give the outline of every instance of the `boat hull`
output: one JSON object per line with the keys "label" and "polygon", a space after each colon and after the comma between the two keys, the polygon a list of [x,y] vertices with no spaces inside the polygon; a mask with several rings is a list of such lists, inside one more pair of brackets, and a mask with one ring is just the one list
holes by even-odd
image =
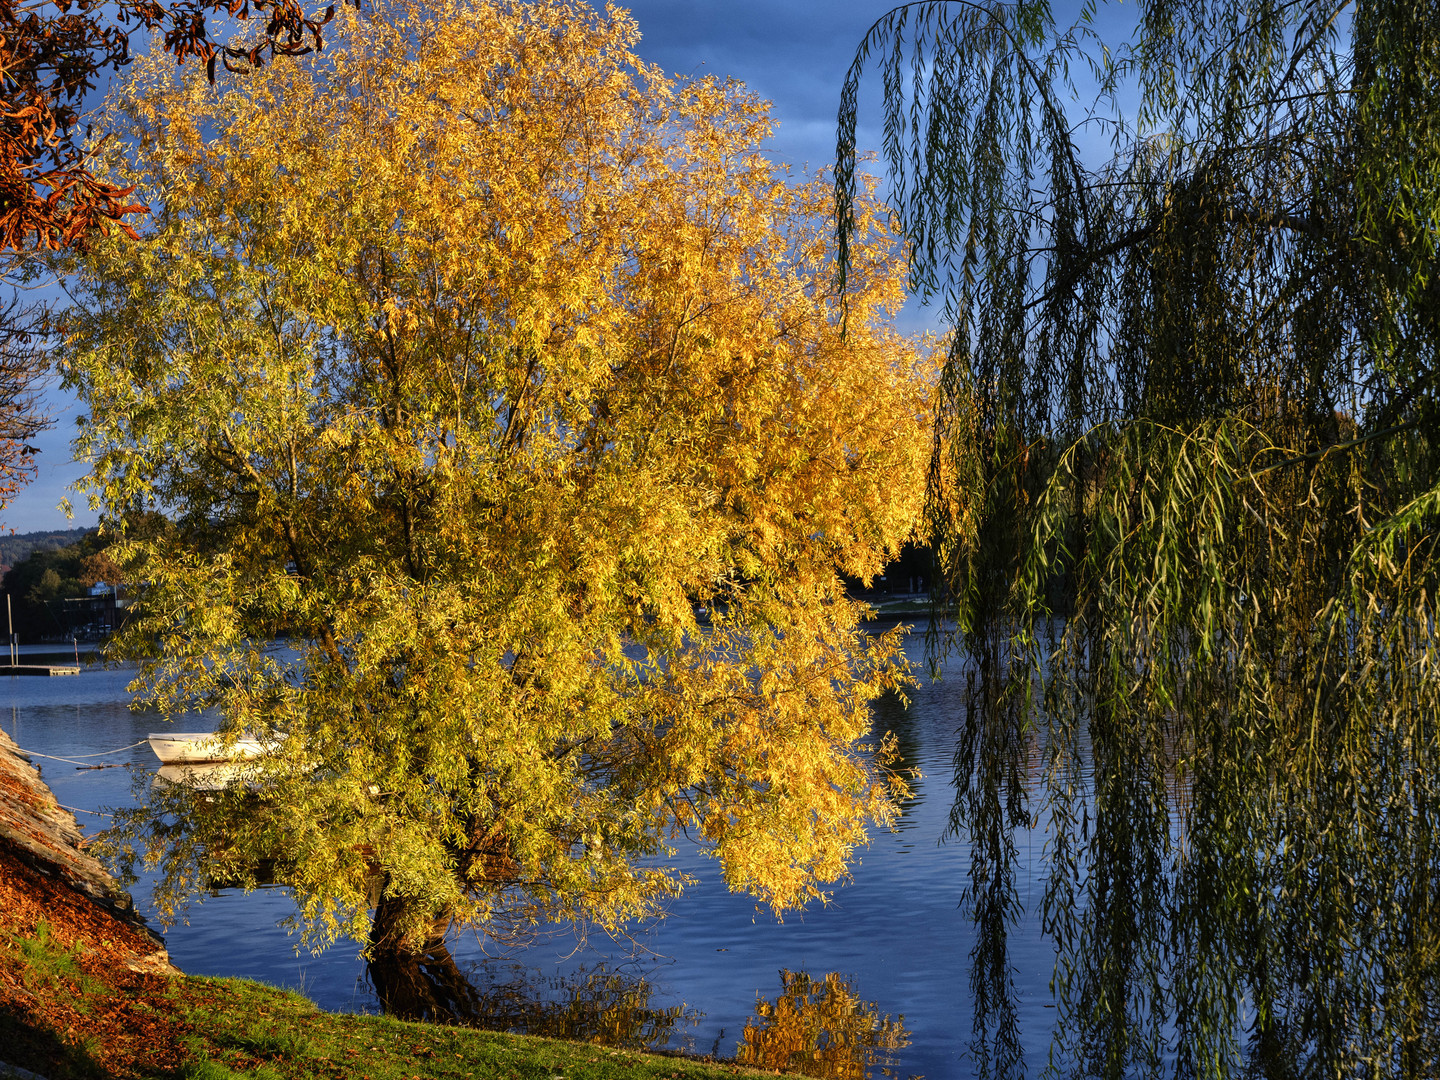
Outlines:
{"label": "boat hull", "polygon": [[248,738],[237,739],[232,747],[226,747],[219,736],[213,733],[151,733],[148,738],[151,749],[163,764],[192,764],[241,760],[258,757],[265,749],[259,740]]}

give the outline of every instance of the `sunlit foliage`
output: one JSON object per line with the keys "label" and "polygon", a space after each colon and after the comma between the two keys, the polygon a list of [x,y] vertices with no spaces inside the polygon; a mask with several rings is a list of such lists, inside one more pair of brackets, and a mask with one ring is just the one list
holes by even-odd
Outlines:
{"label": "sunlit foliage", "polygon": [[715,853],[728,883],[780,911],[818,897],[894,804],[881,746],[867,745],[870,698],[902,677],[896,636],[866,634],[840,575],[870,579],[910,534],[921,504],[931,361],[889,328],[904,276],[882,209],[865,199],[847,335],[841,335],[826,183],[795,184],[757,150],[771,129],[764,105],[731,83],[672,83],[631,53],[637,30],[629,18],[561,0],[531,4],[444,2],[340,17],[325,53],[304,62],[276,62],[224,94],[160,59],[146,63],[112,101],[106,125],[124,138],[115,173],[152,202],[154,230],[139,245],[116,238],[78,261],[63,369],[88,410],[78,446],[93,468],[89,487],[112,529],[152,505],[171,523],[126,530],[116,552],[143,593],[122,645],[142,662],[139,698],[172,714],[218,705],[227,728],[274,744],[260,781],[204,800],[159,790],[113,841],[127,857],[143,846],[163,865],[159,900],[168,909],[213,876],[245,882],[258,856],[275,857],[314,942],[368,933],[379,947],[418,947],[442,919],[497,933],[557,917],[614,926],[655,912],[684,882],[662,857],[680,829]]}
{"label": "sunlit foliage", "polygon": [[[941,302],[956,327],[942,388],[927,512],[957,617],[957,642],[973,659],[968,711],[957,751],[954,826],[974,841],[969,891],[979,933],[972,963],[977,1061],[990,1073],[1013,1076],[1023,1067],[1006,934],[1020,916],[1013,829],[1036,818],[1049,828],[1048,885],[1038,913],[1057,944],[1055,1067],[1087,1075],[1434,1076],[1440,1069],[1440,847],[1435,843],[1440,754],[1435,542],[1440,534],[1436,369],[1440,311],[1440,24],[1431,5],[1392,0],[1349,3],[1142,0],[1131,41],[1105,41],[1095,27],[1124,13],[1086,8],[1075,27],[1055,27],[1047,4],[914,3],[889,13],[866,37],[843,95],[839,188],[842,210],[853,192],[853,132],[867,63],[882,71],[888,157],[898,210],[914,246],[913,285]],[[1038,741],[1049,760],[1044,790],[1032,800],[1021,782],[1027,744]]]}

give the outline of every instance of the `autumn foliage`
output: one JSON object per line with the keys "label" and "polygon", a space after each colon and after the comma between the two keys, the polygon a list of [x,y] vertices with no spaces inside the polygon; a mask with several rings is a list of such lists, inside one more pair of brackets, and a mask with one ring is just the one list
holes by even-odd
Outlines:
{"label": "autumn foliage", "polygon": [[896,636],[865,633],[841,575],[869,579],[912,533],[923,485],[931,359],[891,329],[905,274],[883,207],[862,196],[845,331],[832,277],[828,185],[794,181],[759,151],[771,128],[765,106],[732,83],[673,83],[634,56],[635,23],[576,3],[441,3],[430,9],[397,4],[372,20],[344,10],[323,55],[270,65],[226,93],[160,59],[145,62],[110,104],[113,176],[153,206],[153,228],[142,245],[114,236],[71,266],[82,303],[70,313],[63,367],[89,412],[81,440],[97,505],[117,528],[141,504],[163,510],[171,523],[128,530],[115,551],[145,590],[124,642],[142,662],[141,695],[173,715],[208,704],[275,748],[252,785],[199,800],[183,789],[159,790],[112,840],[117,854],[162,862],[161,903],[175,904],[213,878],[248,882],[263,857],[292,888],[313,941],[348,933],[384,946],[419,944],[439,918],[501,931],[559,917],[613,926],[653,913],[686,882],[664,857],[682,830],[717,855],[727,882],[781,911],[809,901],[842,876],[868,825],[891,819],[895,787],[867,702],[903,677]]}

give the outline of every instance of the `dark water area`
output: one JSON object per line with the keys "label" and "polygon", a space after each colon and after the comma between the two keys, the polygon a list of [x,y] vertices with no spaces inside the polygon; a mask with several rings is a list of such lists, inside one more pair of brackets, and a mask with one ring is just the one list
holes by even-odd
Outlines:
{"label": "dark water area", "polygon": [[[965,842],[943,842],[951,801],[951,762],[963,683],[954,662],[939,683],[921,677],[907,710],[894,698],[876,703],[876,729],[896,732],[905,766],[922,770],[894,832],[879,832],[857,858],[852,881],[835,889],[830,903],[787,916],[784,922],[725,889],[715,862],[684,846],[674,860],[698,880],[656,925],[634,927],[628,941],[556,928],[525,947],[506,950],[471,933],[453,934],[445,949],[406,970],[367,971],[355,945],[343,942],[314,957],[277,925],[294,911],[284,889],[220,890],[189,909],[187,921],[164,930],[173,961],[188,973],[246,977],[301,991],[324,1009],[363,1012],[391,1011],[435,1019],[744,1060],[774,1068],[807,1062],[814,1075],[964,1078],[974,1075],[968,1053],[972,1016],[968,979],[973,927],[960,905],[969,867]],[[159,764],[143,739],[163,726],[155,715],[128,709],[130,671],[90,669],[74,677],[0,677],[0,724],[32,757],[60,802],[73,809],[88,834],[104,827],[103,807],[132,804],[132,769],[85,769],[37,755],[154,771]],[[1020,898],[1029,913],[1010,941],[1030,1072],[1042,1069],[1050,1036],[1052,948],[1038,931],[1043,834],[1021,834]],[[922,635],[911,635],[907,648],[918,672],[924,673]],[[211,730],[215,718],[201,715],[176,725],[180,730]],[[144,880],[131,890],[148,916],[149,886]]]}

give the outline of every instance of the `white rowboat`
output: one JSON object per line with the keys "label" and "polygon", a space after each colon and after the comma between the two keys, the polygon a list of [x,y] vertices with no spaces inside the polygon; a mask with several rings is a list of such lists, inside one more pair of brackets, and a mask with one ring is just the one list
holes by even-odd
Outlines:
{"label": "white rowboat", "polygon": [[238,738],[231,747],[225,747],[220,736],[213,733],[150,733],[147,739],[153,751],[162,763],[169,765],[241,760],[260,756],[264,751],[264,746],[259,740],[251,738]]}

